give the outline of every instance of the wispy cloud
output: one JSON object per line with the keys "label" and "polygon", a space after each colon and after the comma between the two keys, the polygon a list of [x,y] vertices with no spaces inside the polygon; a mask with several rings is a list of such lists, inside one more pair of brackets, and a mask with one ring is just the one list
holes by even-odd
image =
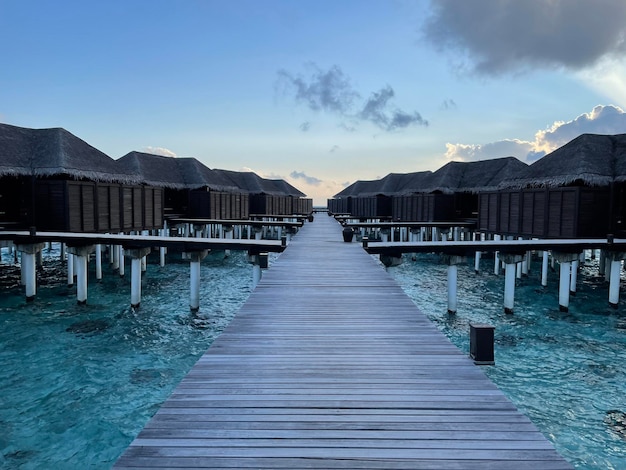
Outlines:
{"label": "wispy cloud", "polygon": [[311,123],[308,121],[304,122],[299,126],[299,127],[302,132],[307,132],[309,131],[311,127]]}
{"label": "wispy cloud", "polygon": [[322,183],[322,180],[319,179],[315,177],[306,175],[304,172],[299,172],[294,170],[290,173],[290,177],[297,180],[302,180],[306,182],[307,184],[316,186]]}
{"label": "wispy cloud", "polygon": [[519,1],[485,0],[460,1],[456,0],[431,0],[431,15],[425,22],[422,30],[424,37],[440,51],[453,51],[461,54],[455,56],[461,67],[480,75],[495,75],[528,71],[538,68],[580,70],[592,67],[604,59],[622,57],[626,50],[626,3],[622,0],[527,0]]}
{"label": "wispy cloud", "polygon": [[166,148],[160,147],[156,147],[149,146],[145,147],[141,150],[142,152],[151,154],[156,155],[172,157],[177,157],[176,153]]}
{"label": "wispy cloud", "polygon": [[293,91],[296,101],[305,103],[311,110],[318,111],[322,110],[342,114],[348,113],[355,99],[359,97],[358,93],[353,89],[349,79],[338,66],[334,65],[327,71],[320,70],[315,64],[308,64],[308,68],[312,69],[311,75],[307,78],[295,75],[285,70],[278,70],[279,81]]}
{"label": "wispy cloud", "polygon": [[296,102],[303,103],[310,109],[314,111],[324,111],[352,121],[355,125],[350,127],[343,121],[338,125],[349,132],[356,131],[356,123],[363,122],[368,122],[385,131],[393,131],[414,125],[428,126],[428,122],[418,111],[404,111],[393,104],[395,93],[394,89],[388,85],[370,94],[369,98],[362,100],[360,93],[353,88],[350,78],[336,64],[326,71],[321,70],[316,64],[308,64],[308,68],[312,69],[312,73],[307,77],[295,75],[283,69],[278,72],[277,88],[282,89],[284,93],[293,95]]}
{"label": "wispy cloud", "polygon": [[333,145],[329,151],[329,153],[334,153],[340,149],[341,148],[337,145]]}
{"label": "wispy cloud", "polygon": [[480,160],[509,156],[514,156],[522,160],[533,161],[552,151],[584,133],[609,134],[626,133],[626,112],[617,106],[609,105],[598,105],[590,113],[584,113],[569,121],[556,121],[545,129],[536,132],[533,140],[505,139],[499,141],[483,144],[446,143],[446,159],[463,161]]}
{"label": "wispy cloud", "polygon": [[456,102],[452,99],[445,99],[440,106],[440,109],[443,110],[448,110],[455,109],[458,107],[457,106]]}
{"label": "wispy cloud", "polygon": [[394,96],[394,91],[388,84],[387,86],[371,94],[370,98],[366,101],[359,115],[361,119],[371,122],[381,129],[388,131],[392,131],[399,128],[404,128],[414,124],[428,126],[428,121],[424,120],[418,112],[408,113],[398,109],[392,109],[389,103]]}

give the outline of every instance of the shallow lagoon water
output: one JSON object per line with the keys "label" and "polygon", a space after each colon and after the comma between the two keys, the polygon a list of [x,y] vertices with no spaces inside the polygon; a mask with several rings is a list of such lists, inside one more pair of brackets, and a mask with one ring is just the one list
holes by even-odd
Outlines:
{"label": "shallow lagoon water", "polygon": [[626,433],[619,433],[621,414],[612,411],[626,412],[626,317],[623,313],[626,305],[622,299],[618,311],[608,306],[608,284],[597,277],[597,261],[589,259],[581,269],[576,295],[570,298],[569,313],[560,312],[558,304],[558,272],[550,272],[547,287],[543,289],[540,282],[541,260],[535,261],[528,277],[516,280],[514,315],[503,313],[504,276],[493,275],[493,258],[481,261],[481,274],[475,275],[473,262],[458,266],[458,309],[455,315],[447,314],[447,265],[436,255],[419,255],[415,261],[405,255],[403,265],[387,269],[414,302],[459,348],[469,354],[469,323],[486,323],[495,327],[495,366],[483,366],[485,372],[516,405],[552,441],[559,452],[578,469],[626,469]]}
{"label": "shallow lagoon water", "polygon": [[189,308],[189,263],[172,258],[164,268],[158,267],[158,257],[151,260],[142,281],[142,301],[139,310],[130,309],[130,272],[123,278],[105,268],[104,280],[95,282],[95,273],[89,273],[88,305],[77,305],[74,288],[68,288],[64,268],[58,260],[59,251],[46,252],[35,302],[27,303],[19,286],[19,272],[15,266],[7,266],[8,257],[5,250],[0,272],[0,345],[0,391],[0,468],[38,469],[109,468],[128,445],[248,297],[251,289],[252,269],[244,253],[234,252],[226,259],[223,252],[212,253],[201,264],[200,311],[193,315]]}
{"label": "shallow lagoon water", "polygon": [[[75,288],[69,289],[57,251],[47,252],[36,300],[26,304],[19,283],[19,272],[5,253],[0,268],[0,362],[0,468],[14,469],[65,468],[108,469],[246,300],[250,292],[252,271],[244,253],[212,253],[202,264],[201,309],[196,315],[189,312],[189,263],[170,259],[164,269],[152,257],[142,281],[142,306],[136,311],[130,308],[130,274],[123,279],[109,270],[99,283],[90,272],[89,298],[87,306],[76,305]],[[607,305],[608,286],[596,277],[597,267],[591,260],[582,268],[577,296],[571,300],[569,313],[558,312],[557,273],[550,273],[548,288],[542,289],[538,279],[539,261],[529,277],[517,281],[515,314],[506,316],[502,310],[503,276],[490,275],[492,260],[483,260],[483,274],[476,276],[472,264],[459,266],[459,302],[457,315],[447,315],[446,267],[436,255],[420,255],[415,262],[406,256],[402,265],[387,269],[414,301],[460,349],[469,352],[469,321],[495,325],[496,366],[483,367],[487,374],[554,444],[559,452],[579,469],[626,469],[626,438],[606,422],[608,410],[626,410],[626,333],[625,302],[615,311]]]}

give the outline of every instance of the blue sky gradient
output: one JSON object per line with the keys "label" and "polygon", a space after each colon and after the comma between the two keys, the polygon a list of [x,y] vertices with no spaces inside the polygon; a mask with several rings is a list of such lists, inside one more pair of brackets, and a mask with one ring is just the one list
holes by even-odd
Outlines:
{"label": "blue sky gradient", "polygon": [[4,46],[0,80],[0,122],[31,128],[63,127],[115,159],[133,150],[198,158],[209,167],[241,171],[249,168],[262,176],[285,178],[320,204],[355,180],[380,178],[391,172],[435,170],[451,160],[478,160],[512,155],[529,162],[585,132],[626,134],[626,4],[621,0],[526,0],[520,3],[501,0],[313,0],[124,0],[92,1],[0,0],[0,40]]}

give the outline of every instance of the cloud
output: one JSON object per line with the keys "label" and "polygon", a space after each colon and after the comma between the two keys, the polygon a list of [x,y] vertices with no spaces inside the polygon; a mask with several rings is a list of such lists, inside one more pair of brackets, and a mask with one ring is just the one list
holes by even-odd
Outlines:
{"label": "cloud", "polygon": [[306,132],[309,131],[310,127],[311,127],[311,123],[308,121],[304,122],[299,126],[299,127],[302,132]]}
{"label": "cloud", "polygon": [[[343,72],[339,66],[334,65],[327,71],[322,70],[314,64],[308,64],[313,71],[309,77],[296,76],[285,70],[278,70],[277,88],[282,88],[286,94],[293,94],[295,101],[306,104],[312,111],[323,111],[350,119],[353,123],[368,122],[388,132],[409,127],[413,125],[428,126],[428,122],[416,111],[408,112],[398,108],[392,103],[395,93],[391,86],[387,85],[376,92],[371,93],[368,99],[362,101],[360,93],[353,88],[349,77]],[[356,127],[347,125],[343,122],[338,125],[348,132],[356,132]],[[355,114],[354,109],[358,110]]]}
{"label": "cloud", "polygon": [[440,109],[443,110],[447,110],[456,109],[457,107],[457,105],[455,101],[451,99],[445,99],[440,106]]}
{"label": "cloud", "polygon": [[295,76],[285,70],[278,70],[279,82],[295,91],[295,101],[303,102],[312,110],[334,112],[342,114],[346,113],[351,109],[353,101],[359,97],[358,93],[353,89],[349,79],[338,66],[334,65],[327,71],[323,71],[314,64],[308,64],[313,71],[310,77]]}
{"label": "cloud", "polygon": [[177,157],[176,153],[175,153],[170,150],[166,148],[158,147],[147,146],[142,149],[142,152],[151,154],[156,155],[171,157]]}
{"label": "cloud", "polygon": [[371,94],[370,98],[366,101],[359,115],[361,119],[371,122],[381,129],[388,131],[392,131],[399,128],[405,128],[412,124],[428,126],[428,121],[424,120],[419,113],[415,112],[410,114],[397,109],[390,109],[389,101],[394,97],[394,91],[388,84],[387,86]]}
{"label": "cloud", "polygon": [[506,139],[484,144],[458,144],[447,143],[445,157],[450,160],[470,161],[488,159],[509,156],[514,156],[522,160],[533,161],[558,148],[584,133],[605,134],[615,134],[626,133],[626,112],[617,106],[609,105],[598,105],[591,112],[582,114],[570,121],[556,121],[545,129],[536,132],[533,140]]}
{"label": "cloud", "polygon": [[311,185],[316,186],[320,185],[323,181],[315,177],[306,175],[304,172],[298,172],[294,170],[290,173],[290,177],[294,179],[301,180],[299,179],[304,180],[307,184]]}
{"label": "cloud", "polygon": [[521,1],[503,0],[475,0],[471,1],[445,0],[431,0],[431,14],[423,24],[422,31],[424,38],[440,51],[454,51],[464,54],[466,61],[462,66],[479,75],[495,75],[528,71],[536,68],[580,70],[590,68],[606,59],[620,58],[626,51],[626,3],[622,0],[525,0]]}
{"label": "cloud", "polygon": [[337,145],[333,145],[329,151],[329,153],[335,153],[336,151],[340,149],[341,148]]}

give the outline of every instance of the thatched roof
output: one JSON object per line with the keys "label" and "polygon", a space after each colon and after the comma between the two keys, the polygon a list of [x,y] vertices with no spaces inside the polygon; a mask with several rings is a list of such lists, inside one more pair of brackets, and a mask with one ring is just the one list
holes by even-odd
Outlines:
{"label": "thatched roof", "polygon": [[352,184],[348,186],[343,190],[335,195],[334,198],[342,198],[360,196],[371,196],[381,194],[380,189],[381,185],[380,180],[358,180]]}
{"label": "thatched roof", "polygon": [[130,183],[136,182],[136,177],[126,174],[117,167],[113,159],[62,128],[40,129],[29,129],[0,123],[0,176],[6,175],[41,176],[64,176],[76,179],[88,179],[94,181]]}
{"label": "thatched roof", "polygon": [[224,178],[228,179],[239,188],[250,194],[260,194],[301,197],[306,195],[282,179],[274,180],[263,178],[253,172],[239,172],[228,170],[216,169],[215,171]]}
{"label": "thatched roof", "polygon": [[528,165],[513,157],[506,157],[494,159],[468,162],[450,162],[435,172],[420,192],[439,192],[451,194],[460,192],[475,193],[482,191],[495,190],[504,179],[512,177],[525,170]]}
{"label": "thatched roof", "polygon": [[153,186],[180,189],[186,188],[185,180],[176,161],[176,158],[156,155],[133,151],[125,155],[117,160],[117,165],[129,174],[139,175],[145,183]]}
{"label": "thatched roof", "polygon": [[265,179],[268,183],[272,185],[275,189],[277,191],[281,194],[300,198],[301,197],[305,197],[306,195],[283,179]]}
{"label": "thatched roof", "polygon": [[506,157],[497,159],[472,162],[450,162],[435,172],[426,171],[402,174],[391,173],[379,180],[363,181],[357,181],[333,197],[340,198],[360,196],[364,197],[376,195],[384,195],[388,196],[438,192],[448,193],[461,192],[468,192],[475,193],[481,190],[491,190],[497,188],[502,179],[517,174],[528,166],[514,157]]}
{"label": "thatched roof", "polygon": [[614,181],[621,181],[626,180],[626,163],[622,157],[626,143],[626,134],[614,135],[583,134],[535,162],[516,177],[512,177],[501,183],[500,188],[549,187],[564,186],[579,183],[589,186],[605,186]]}

